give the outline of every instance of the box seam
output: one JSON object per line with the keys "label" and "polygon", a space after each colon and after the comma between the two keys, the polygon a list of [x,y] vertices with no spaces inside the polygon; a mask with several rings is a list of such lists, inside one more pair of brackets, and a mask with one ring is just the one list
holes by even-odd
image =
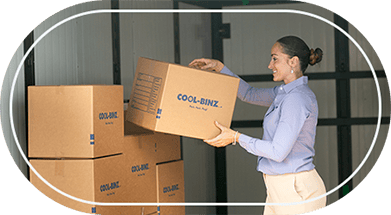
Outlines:
{"label": "box seam", "polygon": [[[159,107],[157,107],[158,111],[160,109],[163,113],[163,108],[162,108],[164,104],[164,97],[166,90],[167,86],[167,82],[170,72],[170,70],[171,64],[167,64],[167,71],[164,78],[163,86],[161,86],[161,90],[162,89],[159,96],[160,102],[157,103],[159,103]],[[159,125],[159,119],[156,118],[155,129],[156,131],[160,131],[160,129],[158,129]],[[155,114],[157,114],[156,112]]]}
{"label": "box seam", "polygon": [[94,96],[95,90],[94,92],[94,87],[91,87],[91,96],[90,100],[91,100],[90,104],[92,104],[91,107],[91,120],[90,124],[91,128],[91,134],[89,134],[94,136],[93,140],[90,139],[90,146],[91,144],[91,140],[92,142],[93,141],[92,148],[92,157],[95,157],[95,151],[96,137],[94,131],[94,109],[95,105],[94,100]]}

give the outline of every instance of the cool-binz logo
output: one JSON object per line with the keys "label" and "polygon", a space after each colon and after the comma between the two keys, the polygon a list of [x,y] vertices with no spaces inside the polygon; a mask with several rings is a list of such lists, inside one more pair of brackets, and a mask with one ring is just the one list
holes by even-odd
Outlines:
{"label": "cool-binz logo", "polygon": [[218,105],[219,101],[210,99],[202,98],[199,99],[195,96],[183,94],[178,94],[177,97],[178,100],[181,101],[188,102],[190,103],[203,105],[213,107],[221,108],[223,107]]}
{"label": "cool-binz logo", "polygon": [[120,187],[119,182],[120,181],[115,181],[117,182],[114,182],[106,184],[102,184],[100,187],[100,192],[103,192],[112,190],[116,189]]}
{"label": "cool-binz logo", "polygon": [[99,120],[115,119],[119,118],[118,117],[117,112],[101,112],[103,113],[99,113]]}
{"label": "cool-binz logo", "polygon": [[147,163],[145,164],[144,164],[132,166],[131,171],[132,169],[132,173],[138,172],[146,170],[149,170],[149,164]]}
{"label": "cool-binz logo", "polygon": [[163,193],[167,193],[172,192],[178,190],[179,190],[179,185],[177,184],[174,185],[165,187],[163,187]]}

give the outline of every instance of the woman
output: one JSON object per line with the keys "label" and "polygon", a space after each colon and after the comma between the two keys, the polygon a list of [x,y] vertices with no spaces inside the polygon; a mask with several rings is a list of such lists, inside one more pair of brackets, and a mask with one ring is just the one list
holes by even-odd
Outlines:
{"label": "woman", "polygon": [[[322,60],[322,49],[310,50],[303,40],[294,36],[288,36],[280,39],[274,44],[271,50],[271,60],[268,67],[273,73],[273,81],[283,81],[282,86],[266,89],[255,89],[241,79],[237,96],[242,100],[249,103],[270,107],[265,115],[263,124],[264,134],[262,140],[245,135],[225,127],[216,122],[216,126],[221,129],[221,134],[215,138],[203,141],[215,147],[224,147],[231,143],[235,145],[237,143],[251,154],[258,156],[257,170],[262,172],[267,190],[267,203],[287,203],[304,201],[322,195],[326,192],[324,184],[314,167],[313,161],[315,136],[318,114],[318,107],[316,97],[307,84],[309,78],[303,75],[309,64],[314,65]],[[306,203],[287,206],[274,205],[265,207],[264,215],[275,214],[298,214],[312,211],[324,207],[326,203],[326,196],[321,199]],[[233,76],[238,77],[219,61],[207,59],[195,59],[188,66],[212,70]]]}

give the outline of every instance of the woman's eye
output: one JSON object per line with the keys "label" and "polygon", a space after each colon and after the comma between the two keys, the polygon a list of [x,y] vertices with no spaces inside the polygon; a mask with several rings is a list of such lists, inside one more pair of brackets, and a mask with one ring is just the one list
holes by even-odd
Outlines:
{"label": "woman's eye", "polygon": [[278,60],[276,58],[272,58],[274,62],[275,61]]}

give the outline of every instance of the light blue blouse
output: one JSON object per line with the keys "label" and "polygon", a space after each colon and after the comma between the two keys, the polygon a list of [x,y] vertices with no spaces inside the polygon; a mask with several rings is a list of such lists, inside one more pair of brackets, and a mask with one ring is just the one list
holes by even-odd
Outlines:
{"label": "light blue blouse", "polygon": [[[304,76],[286,85],[285,84],[272,88],[254,88],[241,79],[238,92],[238,98],[245,102],[263,106],[268,106],[269,108],[264,117],[263,127],[264,132],[262,140],[242,134],[239,138],[239,144],[251,154],[258,156],[258,161],[257,170],[269,175],[276,175],[288,173],[295,173],[314,169],[313,158],[315,154],[314,147],[318,114],[318,107],[315,95],[308,86],[308,77]],[[220,72],[226,74],[233,76],[238,77],[226,67]]]}

